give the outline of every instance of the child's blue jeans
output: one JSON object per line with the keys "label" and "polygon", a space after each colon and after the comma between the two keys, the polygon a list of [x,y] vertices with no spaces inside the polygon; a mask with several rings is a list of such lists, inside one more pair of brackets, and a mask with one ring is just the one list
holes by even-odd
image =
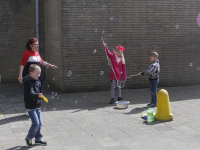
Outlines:
{"label": "child's blue jeans", "polygon": [[41,133],[42,124],[41,109],[39,108],[35,109],[33,109],[28,111],[29,115],[30,119],[31,117],[32,124],[30,128],[27,136],[26,137],[27,140],[32,140],[35,136],[35,140],[40,141],[41,141],[42,136],[43,137]]}
{"label": "child's blue jeans", "polygon": [[149,80],[150,86],[150,90],[152,99],[151,100],[151,104],[156,104],[157,106],[157,86],[159,82],[159,79],[155,79],[157,80]]}

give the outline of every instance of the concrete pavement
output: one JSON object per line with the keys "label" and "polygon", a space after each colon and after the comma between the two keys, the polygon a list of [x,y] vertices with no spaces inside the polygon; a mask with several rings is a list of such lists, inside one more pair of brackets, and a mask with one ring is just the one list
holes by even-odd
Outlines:
{"label": "concrete pavement", "polygon": [[[123,90],[122,93],[123,100],[129,100],[131,105],[126,109],[118,109],[113,105],[107,104],[110,100],[110,91],[103,91],[83,93],[75,93],[65,94],[53,88],[45,83],[43,94],[49,99],[49,103],[43,102],[42,110],[43,124],[42,132],[44,140],[48,142],[48,146],[36,146],[32,148],[27,148],[24,140],[31,123],[30,119],[25,114],[23,99],[23,86],[18,83],[8,83],[6,84],[0,84],[0,150],[20,150],[24,149],[47,150],[131,150],[143,150],[147,149],[152,150],[167,150],[171,149],[176,150],[196,150],[200,149],[200,120],[199,116],[200,106],[200,86],[174,87],[170,87],[162,88],[168,91],[171,103],[171,107],[174,117],[174,121],[161,123],[162,122],[155,121],[151,124],[149,124],[141,118],[141,114],[147,111],[146,104],[150,102],[150,94],[149,89],[137,89]],[[58,96],[51,100],[52,92],[58,93]],[[153,109],[156,113],[156,108]]]}

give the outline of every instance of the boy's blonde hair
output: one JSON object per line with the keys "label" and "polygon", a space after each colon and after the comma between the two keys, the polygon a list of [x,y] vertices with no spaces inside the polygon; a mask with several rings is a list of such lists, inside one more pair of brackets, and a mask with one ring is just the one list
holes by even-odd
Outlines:
{"label": "boy's blonde hair", "polygon": [[37,69],[41,70],[40,66],[39,66],[36,64],[31,64],[29,68],[29,73],[32,72],[33,72]]}
{"label": "boy's blonde hair", "polygon": [[158,58],[158,53],[154,51],[152,51],[149,55],[150,57],[154,57]]}

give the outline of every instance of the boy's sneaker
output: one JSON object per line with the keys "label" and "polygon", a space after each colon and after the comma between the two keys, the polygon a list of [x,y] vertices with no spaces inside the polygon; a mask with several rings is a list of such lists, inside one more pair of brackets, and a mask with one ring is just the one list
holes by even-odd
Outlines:
{"label": "boy's sneaker", "polygon": [[152,103],[149,107],[157,107],[157,105]]}
{"label": "boy's sneaker", "polygon": [[110,102],[110,104],[114,104],[115,102],[114,103],[114,98],[112,98]]}
{"label": "boy's sneaker", "polygon": [[28,110],[27,112],[26,110],[26,115],[29,116]]}
{"label": "boy's sneaker", "polygon": [[40,140],[42,141],[39,141],[35,140],[35,144],[40,145],[46,146],[47,144],[47,142]]}
{"label": "boy's sneaker", "polygon": [[148,107],[151,107],[149,106],[153,103],[151,103],[147,104]]}
{"label": "boy's sneaker", "polygon": [[29,147],[33,147],[32,140],[28,140],[25,138],[27,146]]}
{"label": "boy's sneaker", "polygon": [[120,97],[119,98],[118,96],[118,101],[120,101],[124,99]]}

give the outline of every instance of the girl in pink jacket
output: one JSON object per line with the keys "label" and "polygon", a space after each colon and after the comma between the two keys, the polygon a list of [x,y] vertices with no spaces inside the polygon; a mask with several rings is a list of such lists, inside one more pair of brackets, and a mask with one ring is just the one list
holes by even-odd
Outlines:
{"label": "girl in pink jacket", "polygon": [[118,101],[123,100],[121,96],[121,86],[122,76],[122,74],[124,78],[126,81],[126,68],[125,61],[123,53],[123,51],[126,49],[120,46],[120,45],[115,48],[115,52],[114,50],[113,53],[110,52],[106,44],[107,43],[103,43],[106,52],[111,62],[111,73],[110,77],[111,85],[111,99],[110,104],[112,104],[116,101],[114,101],[114,97],[116,85],[116,83],[118,83],[118,87],[117,85],[118,91]]}

